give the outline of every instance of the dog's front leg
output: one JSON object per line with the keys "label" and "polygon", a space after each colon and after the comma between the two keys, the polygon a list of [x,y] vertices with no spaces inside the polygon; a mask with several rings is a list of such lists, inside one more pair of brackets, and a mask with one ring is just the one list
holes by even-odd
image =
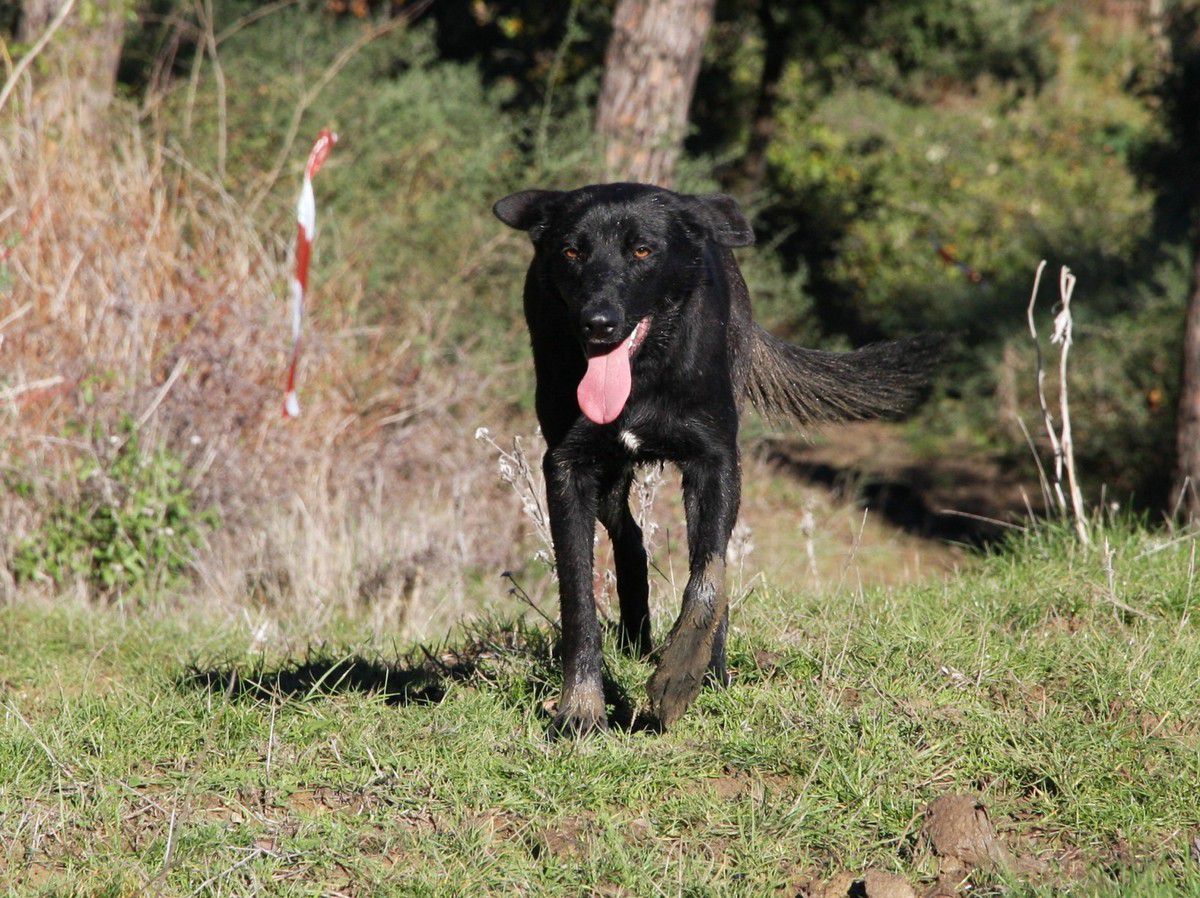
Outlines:
{"label": "dog's front leg", "polygon": [[593,595],[593,545],[597,500],[597,481],[594,472],[573,465],[553,450],[547,452],[543,463],[547,492],[547,501],[560,590],[561,645],[564,681],[556,715],[551,727],[551,735],[580,734],[607,727],[601,672],[601,634]]}
{"label": "dog's front leg", "polygon": [[609,533],[613,546],[620,614],[620,628],[619,633],[621,646],[636,656],[647,656],[651,650],[651,632],[649,606],[648,562],[641,529],[630,511],[628,498],[633,472],[632,467],[626,467],[614,473],[610,473],[602,480],[599,497],[599,519]]}
{"label": "dog's front leg", "polygon": [[690,576],[684,593],[682,609],[661,652],[661,660],[647,687],[652,709],[664,728],[671,726],[682,714],[699,693],[705,674],[714,658],[714,647],[719,637],[723,656],[724,625],[728,607],[725,583],[725,552],[736,519],[740,498],[740,472],[735,448],[728,452],[683,464],[683,483],[688,532]]}

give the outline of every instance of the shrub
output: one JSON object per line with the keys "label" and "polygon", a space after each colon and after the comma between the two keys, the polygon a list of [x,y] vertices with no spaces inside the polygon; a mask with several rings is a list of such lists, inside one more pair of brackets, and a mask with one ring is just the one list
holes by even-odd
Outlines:
{"label": "shrub", "polygon": [[38,531],[18,546],[10,562],[17,581],[48,580],[59,586],[81,578],[96,595],[111,596],[149,585],[169,585],[184,576],[202,539],[203,531],[214,523],[214,514],[195,509],[181,460],[163,448],[143,451],[134,422],[126,419],[113,439],[116,448],[108,460],[95,456],[80,463],[76,473],[80,488],[74,497],[57,502]]}
{"label": "shrub", "polygon": [[825,270],[863,325],[880,334],[932,327],[963,329],[990,338],[1020,325],[1029,277],[1039,258],[1067,261],[1093,284],[1121,279],[1150,227],[1151,195],[1140,187],[1125,157],[1127,147],[1145,135],[1146,113],[1132,99],[1108,108],[1082,95],[1061,102],[1053,95],[1008,102],[1006,92],[998,88],[981,97],[951,99],[938,106],[913,106],[878,91],[853,88],[825,98],[811,115],[796,107],[785,111],[771,157],[777,183],[806,208],[814,228],[832,235],[833,254]]}

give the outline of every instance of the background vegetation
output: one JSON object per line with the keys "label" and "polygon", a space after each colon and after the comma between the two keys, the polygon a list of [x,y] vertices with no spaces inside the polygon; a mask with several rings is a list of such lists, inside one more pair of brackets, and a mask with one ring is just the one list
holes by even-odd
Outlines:
{"label": "background vegetation", "polygon": [[[1188,161],[1185,110],[1197,91],[1188,73],[1195,10],[1171,3],[1154,22],[1144,2],[985,2],[760,4],[720,2],[697,89],[680,188],[733,190],[753,211],[760,246],[746,256],[762,318],[802,340],[850,344],[933,328],[959,335],[959,360],[920,428],[961,436],[1020,465],[1028,454],[1013,421],[1030,381],[1022,312],[1037,259],[1068,265],[1080,276],[1079,333],[1087,354],[1078,371],[1078,441],[1095,491],[1102,482],[1120,499],[1155,509],[1167,501],[1164,460],[1174,415],[1193,201],[1180,176]],[[326,188],[326,273],[335,258],[360,283],[359,319],[402,327],[435,317],[445,323],[429,342],[448,346],[475,339],[467,363],[481,365],[520,360],[523,344],[512,303],[521,255],[510,251],[490,269],[478,251],[502,240],[481,210],[507,189],[532,184],[571,186],[595,173],[590,130],[611,9],[609,4],[437,3],[411,27],[378,39],[356,54],[305,111],[301,134],[331,121],[348,137]],[[229,189],[255,191],[306,86],[386,9],[287,8],[223,42]],[[191,159],[214,173],[220,119],[214,80],[202,65],[196,91],[174,90],[162,118],[168,139],[187,137]],[[127,43],[127,56],[153,61],[176,32],[169,24],[146,23]],[[270,201],[257,207],[269,232],[280,232],[295,184],[280,178]],[[750,163],[764,90],[772,92],[771,133],[759,171]],[[472,269],[466,292],[430,310],[430,298],[464,265]],[[216,14],[218,30],[252,9],[226,2]],[[179,74],[191,62],[186,42],[175,36]],[[132,62],[124,72],[130,91],[143,89]],[[765,71],[771,53],[783,59],[777,73]],[[524,395],[523,382],[499,398]]]}
{"label": "background vegetation", "polygon": [[[486,453],[461,438],[482,424],[501,432],[529,431],[531,383],[517,298],[526,251],[520,237],[500,230],[486,212],[494,198],[526,185],[569,186],[595,178],[599,160],[591,125],[612,11],[610,3],[258,4],[233,0],[199,8],[164,1],[127,11],[115,103],[103,119],[104,141],[71,140],[91,128],[27,82],[6,110],[5,258],[0,267],[6,307],[19,313],[5,328],[11,478],[30,487],[6,509],[14,545],[67,490],[72,478],[41,476],[79,450],[43,437],[82,433],[102,462],[121,420],[155,404],[146,445],[162,444],[191,471],[197,505],[225,518],[229,533],[300,495],[309,510],[374,495],[398,477],[425,523],[445,515],[450,533],[398,524],[407,546],[363,550],[387,567],[473,571],[519,563],[506,550],[521,534],[473,524],[492,519],[463,498],[493,489]],[[1016,417],[1033,409],[1031,357],[1023,311],[1037,259],[1069,265],[1078,276],[1075,438],[1090,495],[1154,511],[1166,506],[1194,194],[1191,184],[1196,10],[1189,3],[1146,4],[1136,0],[778,4],[722,0],[706,49],[678,180],[681,190],[732,190],[752,213],[760,245],[742,255],[761,319],[800,342],[844,346],[932,328],[950,333],[957,346],[931,402],[909,428],[916,457],[973,456],[1031,485],[1030,455]],[[297,171],[310,135],[329,124],[344,138],[319,182],[321,234],[314,273],[310,351],[302,374],[310,421],[290,428],[271,413],[284,350],[282,305]],[[98,210],[86,224],[62,211],[69,195],[77,208]],[[64,62],[40,59],[43,86]],[[70,307],[74,328],[58,335]]]}

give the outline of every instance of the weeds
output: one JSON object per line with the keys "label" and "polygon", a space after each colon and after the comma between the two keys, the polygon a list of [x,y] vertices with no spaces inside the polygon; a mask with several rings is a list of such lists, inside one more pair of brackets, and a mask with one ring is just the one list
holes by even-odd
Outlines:
{"label": "weeds", "polygon": [[544,565],[554,574],[554,550],[548,512],[545,502],[545,483],[540,460],[546,448],[540,429],[536,430],[531,440],[535,460],[531,459],[522,437],[514,435],[511,439],[511,448],[506,449],[496,442],[488,428],[480,427],[475,430],[475,439],[488,445],[497,455],[497,470],[500,480],[508,486],[520,501],[522,513],[532,525],[540,546],[534,556],[535,560]]}
{"label": "weeds", "polygon": [[17,547],[10,564],[17,581],[49,581],[59,588],[80,577],[97,596],[111,597],[153,586],[161,589],[178,583],[191,566],[206,529],[215,525],[215,515],[195,508],[192,491],[185,482],[182,460],[163,448],[143,451],[134,422],[126,419],[110,440],[115,449],[110,457],[91,456],[80,463],[75,480],[80,486],[79,495],[55,502],[41,528]]}

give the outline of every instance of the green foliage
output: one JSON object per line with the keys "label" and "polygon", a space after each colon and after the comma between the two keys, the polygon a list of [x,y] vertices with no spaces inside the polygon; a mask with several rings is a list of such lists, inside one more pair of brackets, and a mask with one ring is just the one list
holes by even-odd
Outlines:
{"label": "green foliage", "polygon": [[1038,14],[1053,4],[1040,0],[999,3],[988,0],[919,0],[900,4],[834,1],[818,4],[804,4],[783,14],[784,26],[798,30],[796,39],[805,44],[808,71],[829,82],[872,84],[898,95],[911,95],[941,81],[968,84],[983,76],[1035,88],[1049,77],[1055,66],[1053,55],[1044,44],[1045,30],[1039,25]]}
{"label": "green foliage", "polygon": [[112,596],[151,585],[169,585],[179,580],[188,569],[205,529],[215,523],[211,514],[196,510],[180,459],[163,448],[143,451],[134,424],[126,419],[115,438],[116,450],[109,459],[94,458],[80,463],[76,473],[81,486],[78,497],[56,503],[38,532],[17,547],[10,564],[17,581],[49,580],[59,585],[81,578],[97,595]]}
{"label": "green foliage", "polygon": [[1005,84],[1022,93],[1036,92],[1053,74],[1057,64],[1041,14],[1054,4],[1044,0],[922,0],[900,3],[829,0],[813,3],[786,3],[775,0],[725,0],[718,6],[692,113],[701,131],[691,142],[699,147],[729,151],[747,138],[747,112],[753,110],[767,52],[789,60],[816,96],[846,87],[867,86],[916,103],[928,102],[952,87],[971,89],[978,79]]}
{"label": "green foliage", "polygon": [[807,207],[810,218],[839,238],[827,272],[866,328],[890,334],[933,327],[992,335],[1020,325],[1023,293],[1039,258],[1051,254],[1084,271],[1091,284],[1126,273],[1127,262],[1149,230],[1151,196],[1141,189],[1120,152],[1147,117],[1132,100],[1108,109],[1089,104],[1086,97],[1013,100],[1001,89],[940,106],[908,104],[878,91],[847,87],[821,101],[811,115],[802,103],[785,109],[771,159],[779,187]]}
{"label": "green foliage", "polygon": [[[1045,44],[1046,33],[1035,16],[1053,4],[1043,0],[998,3],[987,0],[925,0],[901,4],[879,3],[868,17],[866,66],[874,78],[899,86],[949,79],[968,83],[983,76],[1035,86],[1046,80],[1055,68],[1053,56]],[[863,65],[847,60],[850,65]]]}

